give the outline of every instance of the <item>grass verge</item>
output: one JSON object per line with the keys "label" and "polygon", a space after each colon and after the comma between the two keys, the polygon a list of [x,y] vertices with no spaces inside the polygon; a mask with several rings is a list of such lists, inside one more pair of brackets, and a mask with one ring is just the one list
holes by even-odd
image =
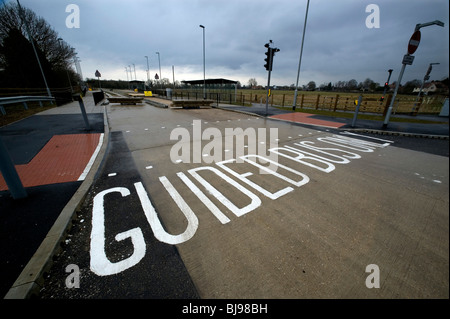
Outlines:
{"label": "grass verge", "polygon": [[[303,108],[303,109],[296,108],[295,112],[301,112],[306,113],[326,116],[338,118],[346,118],[353,119],[354,113],[344,112],[336,112],[323,110],[307,109]],[[449,124],[445,121],[437,121],[420,119],[416,118],[411,118],[397,117],[392,114],[389,120],[393,122],[417,123],[420,124]],[[368,114],[362,113],[358,113],[358,119],[365,120],[384,121],[384,117],[381,115]],[[292,111],[292,107],[276,107],[283,110]]]}

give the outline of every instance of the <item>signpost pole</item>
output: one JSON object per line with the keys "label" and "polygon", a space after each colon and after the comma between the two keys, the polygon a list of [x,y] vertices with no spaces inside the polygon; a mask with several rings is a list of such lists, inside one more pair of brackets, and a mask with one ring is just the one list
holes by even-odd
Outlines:
{"label": "signpost pole", "polygon": [[399,86],[401,82],[405,68],[407,64],[411,65],[414,59],[414,56],[410,56],[417,50],[421,38],[421,34],[419,30],[416,25],[415,30],[409,41],[408,45],[408,49],[406,54],[403,58],[401,71],[400,72],[399,77],[396,83],[395,89],[393,94],[392,99],[388,108],[384,122],[382,128],[386,130],[390,118],[395,101]]}
{"label": "signpost pole", "polygon": [[417,24],[415,27],[414,32],[409,41],[408,45],[408,49],[406,54],[403,59],[402,64],[402,68],[400,73],[399,78],[396,84],[395,90],[389,107],[383,124],[383,128],[384,130],[387,126],[392,109],[396,96],[406,65],[407,64],[411,65],[415,56],[411,56],[417,49],[419,45],[421,37],[420,28],[429,26],[433,25],[437,25],[443,27],[444,27],[444,23],[438,20],[422,24]]}
{"label": "signpost pole", "polygon": [[1,138],[0,139],[0,171],[9,189],[11,194],[14,199],[18,199],[27,197],[27,193],[22,183],[6,147]]}

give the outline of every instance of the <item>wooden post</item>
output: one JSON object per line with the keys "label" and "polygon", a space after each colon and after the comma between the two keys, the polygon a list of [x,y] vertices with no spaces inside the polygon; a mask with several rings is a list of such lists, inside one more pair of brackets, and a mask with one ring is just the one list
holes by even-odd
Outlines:
{"label": "wooden post", "polygon": [[300,107],[303,108],[304,100],[304,94],[302,94],[301,97],[301,103]]}
{"label": "wooden post", "polygon": [[337,94],[335,100],[334,107],[333,111],[336,112],[338,102],[339,98],[339,94]]}
{"label": "wooden post", "polygon": [[284,107],[285,101],[285,94],[283,94],[282,105],[282,107]]}
{"label": "wooden post", "polygon": [[318,94],[315,107],[316,111],[318,108],[320,96],[320,94]]}

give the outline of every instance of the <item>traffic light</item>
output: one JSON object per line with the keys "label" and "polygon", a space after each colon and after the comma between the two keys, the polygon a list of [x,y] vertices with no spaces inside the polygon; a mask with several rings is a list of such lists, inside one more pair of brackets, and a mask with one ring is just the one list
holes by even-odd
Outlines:
{"label": "traffic light", "polygon": [[384,86],[386,89],[389,85],[388,82],[385,82]]}
{"label": "traffic light", "polygon": [[266,62],[264,66],[267,71],[271,71],[272,70],[272,66],[271,59],[272,61],[273,52],[272,48],[271,48],[267,46],[267,50],[265,54],[266,56],[267,57],[263,60]]}
{"label": "traffic light", "polygon": [[266,54],[265,52],[266,58],[263,60],[266,62],[264,66],[267,71],[272,71],[273,62],[273,58],[275,54],[275,53],[280,51],[280,49],[276,48],[270,48],[270,44],[266,42],[265,46],[267,49]]}

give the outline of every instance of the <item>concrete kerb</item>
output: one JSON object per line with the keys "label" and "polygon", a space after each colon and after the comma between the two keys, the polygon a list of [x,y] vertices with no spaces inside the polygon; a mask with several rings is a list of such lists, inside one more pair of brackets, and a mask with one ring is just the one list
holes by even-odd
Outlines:
{"label": "concrete kerb", "polygon": [[243,111],[241,110],[236,110],[223,107],[219,106],[213,106],[211,107],[216,108],[227,111],[239,113],[262,118],[266,118],[266,117],[255,113]]}
{"label": "concrete kerb", "polygon": [[76,217],[76,213],[86,197],[105,155],[109,139],[109,126],[107,118],[106,107],[103,107],[104,121],[104,134],[103,143],[90,170],[85,179],[70,200],[66,205],[41,244],[3,299],[29,299],[37,296],[43,285],[45,271],[49,270],[52,264],[54,257],[60,252],[61,248],[60,244],[67,234],[72,224],[72,220]]}
{"label": "concrete kerb", "polygon": [[349,131],[352,132],[367,133],[383,135],[398,136],[412,137],[419,138],[423,138],[440,139],[449,140],[449,136],[443,135],[442,135],[415,133],[396,131],[389,131],[372,129],[360,128],[341,128],[341,130]]}

